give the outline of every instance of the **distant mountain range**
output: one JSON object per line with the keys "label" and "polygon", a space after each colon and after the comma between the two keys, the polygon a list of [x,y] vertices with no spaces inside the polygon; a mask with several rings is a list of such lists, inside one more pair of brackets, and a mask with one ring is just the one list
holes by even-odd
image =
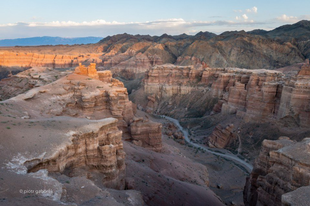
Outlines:
{"label": "distant mountain range", "polygon": [[[255,30],[247,32],[243,31],[228,31],[218,35],[208,32],[200,32],[195,35],[179,34],[181,35],[172,35],[164,34],[160,36],[121,34],[106,37],[102,39],[97,37],[96,44],[66,46],[15,47],[5,48],[0,48],[0,51],[9,50],[15,52],[21,52],[37,54],[50,54],[54,55],[81,54],[99,53],[100,65],[108,69],[115,67],[119,68],[127,68],[127,65],[134,65],[133,68],[136,69],[142,65],[149,68],[155,65],[168,63],[180,65],[192,65],[201,64],[212,67],[234,67],[252,69],[259,69],[263,68],[270,69],[280,68],[302,62],[310,58],[310,21],[304,20],[294,24],[282,26],[269,31],[261,30]],[[93,55],[85,56],[90,62],[95,61]],[[46,41],[37,44],[44,45],[56,45]],[[69,39],[71,44],[79,44],[84,42],[76,41]],[[68,42],[62,41],[60,37],[57,44],[69,44]],[[39,60],[32,60],[30,57],[29,62],[42,62]],[[48,66],[54,63],[44,61]],[[25,63],[25,60],[21,58],[21,62]],[[63,62],[71,62],[71,58],[69,60]],[[40,37],[43,38],[54,38],[52,37]],[[31,41],[28,40],[28,46]]]}
{"label": "distant mountain range", "polygon": [[103,37],[84,37],[72,38],[52,37],[48,36],[45,36],[41,37],[22,38],[14,39],[6,39],[0,40],[0,46],[30,46],[49,45],[65,45],[84,44],[90,44],[99,42],[102,38]]}

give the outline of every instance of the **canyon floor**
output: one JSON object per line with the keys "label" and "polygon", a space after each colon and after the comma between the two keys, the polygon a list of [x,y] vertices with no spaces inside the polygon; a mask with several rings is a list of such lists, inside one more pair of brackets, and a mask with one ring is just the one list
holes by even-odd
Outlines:
{"label": "canyon floor", "polygon": [[[187,168],[192,167],[188,163],[188,161],[193,163],[200,164],[207,169],[209,180],[209,188],[213,191],[222,199],[225,204],[230,205],[243,205],[243,196],[242,192],[245,184],[245,180],[248,175],[247,171],[232,161],[207,152],[194,147],[186,143],[185,144],[181,144],[174,139],[169,137],[163,133],[164,153],[172,154],[179,158],[177,159],[187,163],[181,167],[178,165],[174,169],[182,173],[192,176],[196,172],[192,171],[188,173]],[[153,121],[159,122],[165,125],[172,123],[165,119],[156,118],[151,116],[144,112],[138,111],[139,116],[146,116]],[[196,179],[192,180],[191,181],[194,183],[198,181]],[[175,158],[171,158],[171,163],[173,163]]]}

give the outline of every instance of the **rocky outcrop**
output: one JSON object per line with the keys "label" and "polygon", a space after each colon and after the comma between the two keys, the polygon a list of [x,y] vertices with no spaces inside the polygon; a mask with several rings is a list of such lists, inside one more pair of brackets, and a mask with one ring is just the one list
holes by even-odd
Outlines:
{"label": "rocky outcrop", "polygon": [[122,136],[122,132],[117,127],[117,120],[112,118],[103,120],[106,123],[98,128],[91,126],[87,126],[80,128],[78,133],[74,132],[69,133],[71,134],[70,140],[72,143],[60,148],[49,157],[45,157],[39,160],[33,160],[25,162],[28,172],[35,172],[42,169],[46,169],[50,172],[55,172],[66,173],[70,176],[80,175],[79,169],[83,168],[86,172],[89,171],[88,177],[91,178],[91,172],[93,171],[101,173],[103,178],[101,180],[104,186],[117,189],[124,189],[125,185],[124,176],[125,178],[125,152],[123,151]]}
{"label": "rocky outcrop", "polygon": [[300,125],[305,127],[310,125],[310,106],[309,102],[310,98],[310,67],[309,62],[302,66],[296,78],[293,78],[287,81],[287,82],[283,87],[278,114],[278,118],[283,118],[289,116],[293,116]]}
{"label": "rocky outcrop", "polygon": [[88,76],[95,79],[99,79],[99,76],[96,69],[96,63],[92,63],[87,67],[86,67],[80,63],[79,62],[79,66],[75,68],[75,72],[76,74]]}
{"label": "rocky outcrop", "polygon": [[160,152],[162,148],[162,125],[159,123],[155,123],[143,118],[134,118],[131,123],[130,126],[130,131],[132,139],[134,144],[150,149],[155,151]]}
{"label": "rocky outcrop", "polygon": [[262,146],[261,152],[255,162],[254,168],[250,176],[247,180],[244,190],[244,199],[245,205],[281,205],[281,196],[286,193],[293,191],[299,188],[310,184],[310,174],[309,149],[310,139],[306,138],[300,142],[294,142],[286,137],[280,137],[279,140],[272,141],[270,140],[264,140]]}
{"label": "rocky outcrop", "polygon": [[[161,147],[161,125],[151,121],[147,122],[145,121],[133,123],[136,107],[128,98],[127,90],[122,82],[116,79],[112,78],[112,73],[109,71],[101,71],[97,72],[96,68],[96,64],[92,63],[87,67],[80,65],[76,68],[74,73],[61,78],[50,84],[32,89],[24,94],[14,97],[9,101],[17,101],[22,108],[27,108],[27,116],[33,118],[59,116],[71,116],[80,118],[95,119],[101,119],[111,117],[118,119],[118,126],[123,132],[124,139],[137,138],[143,142],[142,146],[160,151]],[[49,75],[41,73],[43,78]],[[35,109],[31,106],[36,105]]]}
{"label": "rocky outcrop", "polygon": [[233,134],[233,130],[234,126],[235,125],[231,124],[224,127],[220,125],[217,125],[210,136],[207,138],[208,146],[211,147],[220,148],[224,148],[235,139],[236,139],[235,135]]}
{"label": "rocky outcrop", "polygon": [[99,77],[99,80],[103,82],[110,83],[112,82],[112,75],[111,71],[107,70],[103,71],[101,71],[97,72]]}
{"label": "rocky outcrop", "polygon": [[27,91],[33,88],[42,86],[48,84],[49,84],[70,73],[72,72],[68,71],[61,71],[59,70],[42,67],[35,67],[24,71],[5,79],[0,80],[0,100],[5,100],[14,97]]}
{"label": "rocky outcrop", "polygon": [[[0,107],[1,112],[0,139],[0,160],[1,182],[0,189],[2,197],[0,203],[2,205],[76,205],[130,205],[134,202],[139,205],[144,205],[140,192],[133,190],[120,190],[125,188],[125,153],[123,149],[122,133],[117,127],[117,120],[113,118],[108,118],[97,120],[90,120],[81,118],[63,117],[39,118],[30,120],[19,118],[16,115],[17,110],[12,110],[12,107],[17,108],[14,102],[7,104],[7,102],[1,102]],[[17,192],[7,188],[18,188]],[[12,122],[8,126],[2,122]]]}
{"label": "rocky outcrop", "polygon": [[305,206],[309,204],[309,200],[310,186],[303,186],[305,187],[301,187],[291,192],[286,193],[282,195],[281,200],[282,205],[285,206],[298,206],[305,205]]}

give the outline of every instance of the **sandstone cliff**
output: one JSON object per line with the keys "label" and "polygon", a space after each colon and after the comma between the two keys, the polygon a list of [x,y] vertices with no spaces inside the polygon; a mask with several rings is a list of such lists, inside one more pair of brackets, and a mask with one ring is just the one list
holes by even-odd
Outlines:
{"label": "sandstone cliff", "polygon": [[142,118],[134,118],[131,123],[130,126],[130,131],[133,141],[134,144],[157,151],[161,151],[162,147],[162,126],[161,124],[152,122],[148,120],[146,120]]}
{"label": "sandstone cliff", "polygon": [[113,118],[109,118],[98,120],[90,120],[78,118],[66,117],[56,117],[40,119],[25,119],[17,118],[16,114],[25,110],[20,111],[13,109],[14,103],[1,102],[0,107],[1,119],[0,132],[1,130],[0,142],[1,198],[0,204],[7,205],[51,205],[74,204],[80,205],[94,203],[101,205],[131,205],[129,198],[139,204],[144,205],[141,194],[137,191],[120,191],[114,189],[123,189],[125,186],[125,154],[123,150],[122,133],[117,127],[117,120]]}
{"label": "sandstone cliff", "polygon": [[[275,141],[264,140],[261,151],[255,162],[254,168],[250,176],[247,180],[244,191],[244,199],[245,205],[281,205],[281,196],[286,193],[293,191],[301,187],[309,185],[309,170],[310,166],[309,157],[309,137],[300,142],[295,142],[286,137],[282,137]],[[307,199],[309,198],[304,196],[302,197]]]}
{"label": "sandstone cliff", "polygon": [[[28,160],[24,164],[27,168],[27,172],[35,172],[42,169],[46,169],[50,172],[55,172],[66,173],[70,176],[81,175],[79,169],[83,168],[84,172],[91,180],[91,176],[92,171],[102,173],[102,179],[100,180],[106,187],[118,189],[124,189],[125,185],[124,176],[125,178],[125,152],[123,151],[122,136],[122,132],[117,127],[117,120],[112,118],[110,118],[91,122],[86,125],[81,127],[76,131],[71,130],[70,132],[66,134],[69,138],[71,143],[67,143],[62,146],[56,146],[57,150],[54,152],[48,152],[43,158],[39,159]],[[98,122],[100,126],[99,127],[94,124]],[[101,122],[105,124],[100,125]]]}
{"label": "sandstone cliff", "polygon": [[94,54],[72,55],[68,55],[48,54],[43,54],[36,51],[36,53],[17,52],[5,51],[0,51],[0,66],[6,66],[10,67],[14,66],[23,67],[40,67],[45,66],[43,67],[61,68],[65,68],[77,66],[79,63],[87,61],[97,63],[103,62],[99,58],[100,54]]}
{"label": "sandstone cliff", "polygon": [[[251,70],[232,68],[203,68],[202,66],[190,67],[182,67],[170,65],[157,66],[148,71],[144,81],[144,85],[143,90],[147,98],[143,101],[139,101],[142,97],[134,97],[135,101],[140,103],[148,112],[168,112],[172,115],[183,117],[188,115],[194,111],[198,117],[207,113],[221,112],[223,114],[235,114],[247,121],[267,121],[271,119],[280,119],[284,117],[290,116],[298,120],[298,125],[305,127],[309,124],[309,113],[307,100],[310,98],[310,92],[308,84],[309,78],[308,72],[309,64],[304,64],[297,77],[286,77],[282,72],[270,70]],[[174,113],[183,106],[183,116]],[[200,95],[194,98],[193,94]],[[209,107],[213,108],[213,112]]]}
{"label": "sandstone cliff", "polygon": [[[139,146],[144,146],[159,151],[161,150],[161,125],[150,121],[147,122],[143,120],[139,123],[134,121],[135,110],[135,106],[128,98],[127,90],[122,82],[116,79],[112,78],[112,73],[109,71],[101,71],[97,72],[95,63],[91,63],[87,68],[81,64],[75,69],[75,73],[71,74],[65,73],[67,75],[59,79],[53,79],[52,83],[39,87],[35,87],[27,92],[15,97],[7,101],[19,102],[17,107],[24,109],[27,113],[28,118],[34,118],[58,116],[68,116],[91,119],[101,119],[111,117],[118,119],[118,127],[124,132],[123,137],[126,139],[132,139],[144,143]],[[33,72],[42,79],[49,79],[48,71],[53,78],[54,70],[49,71],[44,69],[40,74],[38,68]],[[5,94],[17,88],[6,84],[6,87],[2,89]],[[15,78],[12,78],[12,85],[15,81]],[[36,105],[35,109],[30,105]],[[9,78],[6,82],[10,82]],[[25,116],[25,114],[20,115]]]}

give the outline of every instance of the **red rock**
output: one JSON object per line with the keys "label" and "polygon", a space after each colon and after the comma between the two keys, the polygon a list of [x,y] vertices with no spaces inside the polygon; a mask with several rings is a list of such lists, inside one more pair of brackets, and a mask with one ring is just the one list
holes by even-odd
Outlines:
{"label": "red rock", "polygon": [[162,149],[162,125],[159,123],[152,122],[144,119],[142,118],[134,118],[131,123],[130,126],[130,132],[135,144],[155,151],[160,152]]}
{"label": "red rock", "polygon": [[88,76],[95,79],[99,79],[99,78],[96,68],[96,63],[91,63],[87,68],[83,65],[80,63],[79,62],[79,66],[75,68],[75,72],[76,74]]}
{"label": "red rock", "polygon": [[232,124],[228,125],[225,128],[220,125],[217,125],[210,136],[208,138],[208,146],[211,147],[220,148],[224,148],[235,139],[235,135],[234,137],[233,132],[234,125]]}
{"label": "red rock", "polygon": [[303,141],[295,143],[286,137],[274,141],[270,140],[264,140],[262,146],[261,152],[255,162],[254,168],[249,179],[248,178],[244,190],[244,199],[245,205],[282,205],[281,196],[286,193],[296,190],[298,188],[309,185],[310,178],[309,173],[310,165],[309,158],[310,160],[309,151],[309,138],[305,138]]}

